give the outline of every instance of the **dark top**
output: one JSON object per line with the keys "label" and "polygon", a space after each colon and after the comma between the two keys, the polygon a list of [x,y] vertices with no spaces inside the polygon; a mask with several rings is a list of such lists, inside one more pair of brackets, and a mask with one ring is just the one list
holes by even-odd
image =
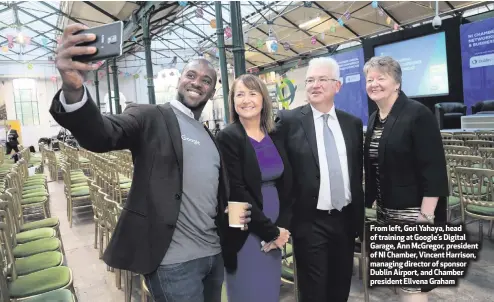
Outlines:
{"label": "dark top", "polygon": [[[182,140],[177,118],[170,105],[129,104],[122,114],[103,116],[88,93],[88,100],[80,109],[69,113],[65,112],[59,100],[60,90],[54,97],[50,110],[53,117],[62,127],[67,128],[83,147],[93,152],[101,153],[114,150],[131,149],[134,166],[134,173],[129,195],[110,241],[104,254],[103,259],[109,266],[142,274],[147,274],[157,270],[170,244],[176,225],[182,200],[183,160]],[[219,179],[217,215],[215,221],[217,225],[222,248],[224,244],[224,237],[221,231],[225,229],[224,225],[229,223],[225,212],[227,202],[228,190],[226,170],[221,162]]]}
{"label": "dark top", "polygon": [[[294,200],[291,232],[294,238],[309,235],[311,231],[311,227],[316,213],[320,183],[320,173],[314,119],[311,107],[309,104],[290,110],[279,111],[277,122],[283,137],[289,161],[292,166],[294,178],[293,191]],[[363,130],[362,121],[358,118],[343,111],[336,109],[336,114],[342,130],[347,153],[350,187],[352,199],[351,204],[353,211],[351,226],[355,228],[354,233],[362,237],[364,218],[364,197],[362,181],[363,167]]]}
{"label": "dark top", "polygon": [[[446,198],[448,194],[448,182],[445,157],[439,127],[433,113],[424,105],[408,98],[405,94],[401,92],[386,120],[378,148],[378,161],[380,192],[383,206],[390,209],[403,209],[421,206],[423,197],[440,197],[435,214],[437,222],[446,221]],[[372,173],[372,162],[369,151],[374,131],[377,111],[370,116],[365,141],[365,159],[366,177],[365,182],[366,206],[370,207],[375,199],[378,187]]]}
{"label": "dark top", "polygon": [[229,200],[249,202],[252,206],[251,213],[251,221],[248,232],[226,226],[225,233],[227,237],[226,244],[227,252],[224,252],[226,269],[236,269],[236,255],[245,242],[250,231],[266,242],[270,242],[279,235],[278,227],[289,229],[291,217],[292,193],[292,173],[283,144],[283,138],[276,132],[269,134],[281,158],[284,168],[283,174],[276,182],[280,204],[279,215],[275,224],[263,214],[263,198],[261,190],[262,177],[255,151],[242,125],[237,122],[228,126],[218,133],[217,140],[228,172],[230,193]]}

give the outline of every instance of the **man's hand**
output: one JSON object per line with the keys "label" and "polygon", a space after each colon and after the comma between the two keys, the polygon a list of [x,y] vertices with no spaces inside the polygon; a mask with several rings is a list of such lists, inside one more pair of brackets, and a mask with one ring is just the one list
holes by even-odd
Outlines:
{"label": "man's hand", "polygon": [[[251,204],[246,204],[244,213],[240,215],[240,222],[245,225],[240,229],[243,231],[249,230],[248,229],[248,223],[252,222],[251,221],[251,217],[250,219],[251,213],[250,208],[251,210],[252,206]],[[225,210],[225,213],[228,214],[228,205]]]}
{"label": "man's hand", "polygon": [[79,43],[94,41],[97,35],[91,34],[73,35],[77,32],[88,28],[87,26],[80,24],[71,24],[65,28],[58,47],[56,51],[55,64],[61,76],[63,84],[62,87],[67,104],[71,104],[80,101],[84,92],[83,87],[84,78],[82,73],[89,71],[96,70],[98,65],[88,64],[71,60],[74,56],[94,54],[97,50],[95,47],[77,46]]}

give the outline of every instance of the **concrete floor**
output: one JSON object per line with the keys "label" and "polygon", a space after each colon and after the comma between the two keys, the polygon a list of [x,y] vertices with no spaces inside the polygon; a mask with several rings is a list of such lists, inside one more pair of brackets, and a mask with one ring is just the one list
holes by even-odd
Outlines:
{"label": "concrete floor", "polygon": [[[67,265],[73,270],[75,289],[80,302],[124,302],[124,292],[115,287],[115,273],[107,271],[106,266],[98,257],[98,250],[94,248],[94,225],[92,219],[92,214],[85,214],[75,215],[73,227],[69,228],[66,212],[66,202],[63,191],[62,181],[49,183],[52,215],[60,218],[60,228],[65,248]],[[431,293],[429,301],[467,301],[472,302],[493,301],[494,291],[494,241],[485,236],[479,261],[471,263],[468,275],[460,283],[459,287],[453,287],[437,289]],[[370,301],[382,302],[391,301],[399,301],[398,297],[391,288],[371,288],[370,293]],[[355,302],[364,301],[363,286],[356,273],[352,281],[352,286],[349,302]],[[281,302],[294,302],[293,286],[283,284]],[[133,301],[140,301],[140,287],[136,277],[133,288]],[[474,240],[478,232],[478,223],[474,222],[468,226]],[[486,223],[483,230],[487,234],[488,225]],[[357,265],[354,270],[357,272]]]}

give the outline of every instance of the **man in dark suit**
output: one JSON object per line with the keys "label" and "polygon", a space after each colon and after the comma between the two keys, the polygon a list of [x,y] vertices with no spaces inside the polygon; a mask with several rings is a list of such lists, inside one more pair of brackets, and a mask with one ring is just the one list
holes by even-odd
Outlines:
{"label": "man in dark suit", "polygon": [[327,57],[314,59],[310,61],[306,76],[306,93],[308,104],[289,111],[283,111],[279,113],[278,123],[285,136],[285,142],[294,177],[294,191],[295,197],[291,230],[293,238],[300,292],[301,302],[316,302],[325,301],[338,302],[347,301],[349,294],[351,281],[354,249],[356,235],[362,236],[363,231],[364,209],[364,200],[362,184],[363,170],[363,129],[361,119],[334,108],[334,97],[341,87],[339,79],[339,65],[332,59]]}
{"label": "man in dark suit", "polygon": [[18,138],[19,136],[16,130],[11,128],[11,124],[7,124],[7,130],[6,137],[7,135],[6,150],[6,155],[10,155],[13,149],[17,154],[19,152],[18,145],[19,145]]}
{"label": "man in dark suit", "polygon": [[[84,87],[81,72],[97,69],[91,65],[73,61],[72,56],[95,53],[94,47],[81,47],[76,44],[96,39],[94,35],[79,35],[73,34],[87,27],[75,23],[65,29],[56,59],[56,65],[61,75],[63,83],[62,90],[55,95],[50,111],[57,122],[72,133],[82,147],[94,152],[107,152],[112,150],[131,149],[134,163],[134,175],[129,195],[103,258],[108,266],[143,274],[155,301],[189,302],[193,301],[220,302],[224,267],[221,253],[225,238],[220,231],[229,225],[226,213],[228,190],[225,169],[212,135],[198,120],[205,105],[214,95],[217,76],[214,68],[207,60],[195,60],[186,65],[179,80],[177,99],[165,105],[128,105],[123,114],[103,116]],[[243,223],[249,223],[251,218],[243,217]]]}

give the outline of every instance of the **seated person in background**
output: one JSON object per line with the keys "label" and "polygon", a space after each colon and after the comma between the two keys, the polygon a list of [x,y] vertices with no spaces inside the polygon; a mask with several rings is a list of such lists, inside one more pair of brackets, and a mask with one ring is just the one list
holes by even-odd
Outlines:
{"label": "seated person in background", "polygon": [[252,204],[252,215],[248,233],[229,227],[224,231],[227,235],[225,258],[227,294],[229,302],[279,302],[281,273],[281,250],[288,241],[290,234],[287,230],[290,224],[291,210],[291,186],[292,174],[283,145],[283,138],[276,133],[272,116],[272,104],[266,86],[257,76],[245,74],[235,80],[229,95],[230,112],[232,123],[218,133],[217,138],[228,171],[230,188],[230,201],[247,202]]}

